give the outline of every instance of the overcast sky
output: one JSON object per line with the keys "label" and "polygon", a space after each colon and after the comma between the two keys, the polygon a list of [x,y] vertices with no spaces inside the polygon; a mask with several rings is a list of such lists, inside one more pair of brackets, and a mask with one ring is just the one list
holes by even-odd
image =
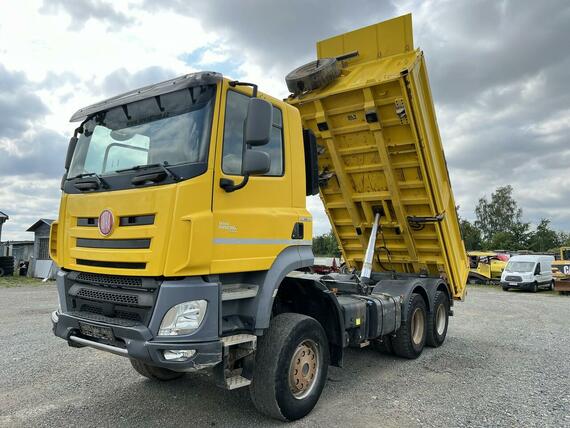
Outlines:
{"label": "overcast sky", "polygon": [[[39,218],[57,218],[60,179],[66,147],[73,128],[67,121],[76,109],[123,91],[197,70],[217,70],[232,78],[257,82],[262,90],[280,98],[287,95],[283,76],[293,68],[315,57],[315,41],[412,11],[415,45],[425,51],[442,137],[456,199],[463,217],[474,218],[473,209],[479,197],[490,194],[498,185],[511,184],[527,220],[535,223],[542,217],[551,218],[555,228],[570,231],[570,44],[570,0],[464,1],[321,1],[309,0],[270,1],[104,0],[1,1],[0,8],[0,210],[11,216],[3,230],[2,240],[32,239],[25,230]],[[317,234],[331,229],[317,198],[307,201],[315,219]]]}

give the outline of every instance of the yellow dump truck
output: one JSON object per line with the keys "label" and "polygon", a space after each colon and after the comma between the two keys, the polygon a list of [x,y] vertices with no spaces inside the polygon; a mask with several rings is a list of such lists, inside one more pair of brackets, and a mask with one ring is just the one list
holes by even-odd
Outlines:
{"label": "yellow dump truck", "polygon": [[[87,346],[129,358],[134,368],[145,377],[163,381],[177,378],[189,371],[211,368],[218,386],[229,389],[249,386],[253,403],[260,412],[283,421],[304,417],[316,404],[325,385],[329,365],[342,366],[345,348],[379,343],[402,358],[418,358],[426,344],[436,348],[444,343],[454,300],[464,299],[468,268],[437,125],[422,51],[414,49],[410,14],[317,43],[318,59],[289,73],[286,80],[292,95],[283,102],[260,92],[255,84],[231,80],[212,72],[194,73],[129,92],[77,111],[70,120],[78,123],[67,152],[59,218],[51,228],[50,254],[60,268],[57,280],[60,307],[52,313],[53,332],[73,347]],[[320,194],[347,265],[345,272],[319,275],[302,272],[313,264],[311,215],[306,208],[306,196]]]}

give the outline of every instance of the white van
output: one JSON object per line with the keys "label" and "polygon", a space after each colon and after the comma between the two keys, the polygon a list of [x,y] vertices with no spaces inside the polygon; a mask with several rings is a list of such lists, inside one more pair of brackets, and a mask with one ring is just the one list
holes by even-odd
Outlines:
{"label": "white van", "polygon": [[554,289],[554,282],[552,272],[552,263],[554,260],[554,256],[538,255],[518,255],[510,258],[501,276],[501,284],[504,291],[508,291],[508,289],[513,288],[531,290],[535,293],[539,288]]}

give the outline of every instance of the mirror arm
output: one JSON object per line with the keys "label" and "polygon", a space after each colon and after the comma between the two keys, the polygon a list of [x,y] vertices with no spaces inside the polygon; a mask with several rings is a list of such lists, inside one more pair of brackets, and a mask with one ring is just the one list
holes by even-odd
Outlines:
{"label": "mirror arm", "polygon": [[241,189],[246,186],[249,180],[249,174],[245,174],[241,183],[235,185],[233,180],[226,178],[221,178],[219,184],[222,189],[229,193]]}
{"label": "mirror arm", "polygon": [[252,97],[257,99],[258,87],[256,84],[246,82],[242,82],[235,80],[236,81],[231,81],[229,82],[229,86],[233,87],[240,86],[251,86],[252,88]]}

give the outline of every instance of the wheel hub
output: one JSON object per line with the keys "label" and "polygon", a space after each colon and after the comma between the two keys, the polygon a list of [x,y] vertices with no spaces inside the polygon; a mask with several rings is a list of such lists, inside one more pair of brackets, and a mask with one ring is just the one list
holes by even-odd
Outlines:
{"label": "wheel hub", "polygon": [[422,341],[425,329],[425,317],[423,311],[418,308],[416,308],[412,316],[411,328],[412,340],[415,345],[419,345]]}
{"label": "wheel hub", "polygon": [[318,349],[316,343],[311,340],[305,340],[297,347],[294,353],[290,364],[289,377],[289,385],[291,392],[295,398],[300,399],[305,398],[312,390],[316,383],[316,379],[320,368]]}
{"label": "wheel hub", "polygon": [[440,304],[437,309],[436,314],[436,328],[437,334],[441,336],[444,333],[446,321],[446,312],[444,304]]}

